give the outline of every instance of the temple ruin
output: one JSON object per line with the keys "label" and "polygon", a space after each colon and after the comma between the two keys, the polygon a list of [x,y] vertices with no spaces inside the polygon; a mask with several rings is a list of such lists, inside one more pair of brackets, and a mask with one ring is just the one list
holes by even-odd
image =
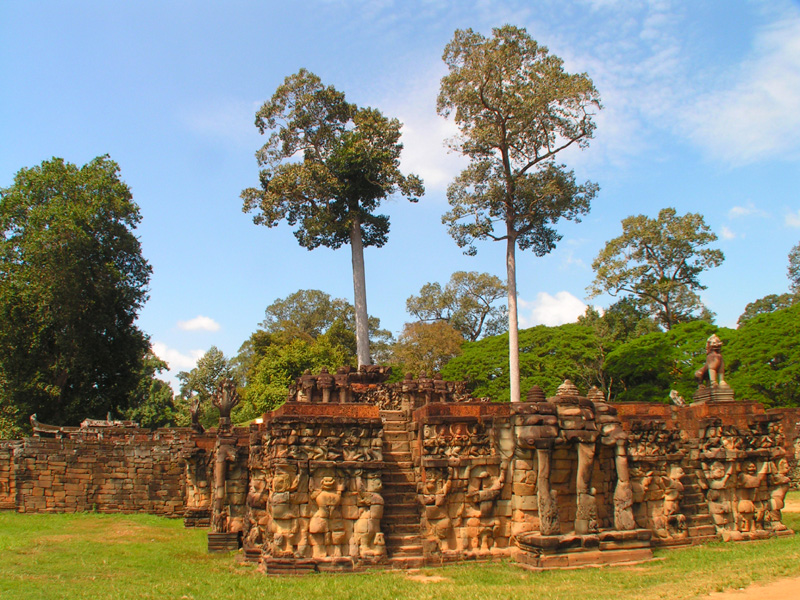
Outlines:
{"label": "temple ruin", "polygon": [[693,404],[608,403],[597,388],[583,393],[566,380],[551,398],[535,386],[520,403],[496,403],[469,395],[465,384],[424,377],[387,384],[389,368],[372,366],[302,375],[285,405],[247,427],[232,427],[229,416],[238,399],[231,384],[221,386],[213,401],[221,413],[219,428],[201,432],[186,428],[147,432],[127,422],[86,422],[79,429],[34,424],[34,438],[0,444],[0,507],[27,512],[84,510],[143,511],[183,518],[187,527],[209,527],[209,551],[243,550],[245,558],[270,574],[414,567],[505,557],[533,569],[636,562],[652,558],[652,548],[716,540],[749,540],[792,534],[782,522],[781,511],[796,465],[798,409],[765,410],[759,403],[733,400],[733,391],[714,381],[702,384]]}

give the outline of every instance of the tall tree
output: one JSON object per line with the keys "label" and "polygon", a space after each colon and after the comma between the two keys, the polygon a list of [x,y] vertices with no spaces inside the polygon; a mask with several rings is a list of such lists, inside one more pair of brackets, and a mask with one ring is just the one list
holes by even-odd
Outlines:
{"label": "tall tree", "polygon": [[[345,299],[332,297],[322,290],[299,290],[284,298],[279,298],[265,309],[265,319],[260,325],[266,333],[277,334],[288,340],[295,337],[311,340],[324,333],[329,335],[333,341],[346,347],[352,354],[356,355],[356,312],[354,306]],[[391,332],[380,327],[380,319],[369,315],[367,319],[369,339],[373,350],[388,347],[392,340]]]}
{"label": "tall tree", "polygon": [[447,322],[440,320],[429,323],[419,322],[405,324],[403,331],[394,347],[394,357],[400,364],[405,372],[410,372],[419,376],[424,373],[429,375],[439,371],[453,358],[460,355],[464,339],[459,331]]}
{"label": "tall tree", "polygon": [[623,235],[608,241],[592,264],[596,276],[588,290],[593,297],[605,292],[612,296],[623,295],[631,296],[668,330],[678,323],[690,320],[699,313],[702,319],[705,309],[696,292],[706,288],[699,281],[700,274],[706,270],[720,265],[725,257],[720,250],[706,247],[718,239],[699,214],[691,213],[677,217],[674,207],[660,210],[657,220],[642,215],[632,216],[622,220]]}
{"label": "tall tree", "polygon": [[177,377],[180,382],[180,395],[184,400],[195,403],[199,409],[200,420],[204,426],[213,426],[216,422],[218,415],[210,400],[212,396],[216,391],[219,384],[223,379],[230,379],[239,384],[241,379],[235,365],[216,346],[212,346],[197,362],[196,366],[189,371],[183,371],[178,373]]}
{"label": "tall tree", "polygon": [[57,157],[17,173],[12,186],[0,191],[0,378],[5,380],[0,393],[25,418],[35,411],[40,420],[73,425],[87,417],[102,418],[109,412],[119,413],[127,408],[140,381],[142,362],[149,349],[148,337],[134,325],[136,317],[147,298],[147,286],[151,272],[134,231],[141,218],[128,186],[119,178],[119,166],[107,156],[97,158],[80,168]]}
{"label": "tall tree", "polygon": [[467,341],[475,341],[483,335],[495,335],[503,331],[503,321],[507,318],[505,306],[499,306],[495,303],[507,295],[507,288],[503,281],[496,276],[485,273],[459,271],[454,273],[444,288],[438,283],[427,283],[421,289],[419,295],[409,297],[406,302],[406,310],[420,321],[427,322],[445,321],[457,330]]}
{"label": "tall tree", "polygon": [[454,147],[470,158],[470,164],[447,189],[448,201],[453,209],[442,217],[458,245],[475,254],[474,240],[506,241],[506,256],[508,292],[510,397],[513,402],[520,398],[519,348],[515,257],[516,249],[531,249],[538,257],[548,254],[560,238],[553,226],[561,219],[577,220],[586,213],[598,188],[594,183],[576,184],[573,172],[554,162],[556,154],[572,145],[586,147],[595,129],[591,111],[600,108],[599,95],[587,74],[569,74],[563,70],[563,61],[535,42],[524,30],[508,25],[493,30],[493,38],[487,38],[469,29],[456,31],[453,40],[446,46],[443,58],[450,72],[442,80],[436,109],[444,116],[453,115],[461,134]]}
{"label": "tall tree", "polygon": [[790,283],[790,290],[796,295],[800,295],[800,242],[792,248],[788,256],[789,262],[787,272]]}
{"label": "tall tree", "polygon": [[381,247],[386,243],[389,229],[389,217],[375,214],[382,200],[397,191],[414,203],[425,192],[421,180],[415,175],[404,176],[399,170],[401,123],[396,119],[388,119],[374,108],[360,108],[346,101],[343,93],[322,84],[320,78],[304,69],[288,77],[256,114],[256,125],[262,134],[271,132],[267,142],[257,153],[260,170],[260,188],[248,188],[242,192],[245,212],[258,211],[253,222],[273,227],[285,219],[290,226],[299,225],[294,233],[301,246],[314,250],[321,245],[335,249],[349,242],[352,254],[356,322],[357,356],[359,364],[370,364],[366,294],[363,249],[369,246]]}

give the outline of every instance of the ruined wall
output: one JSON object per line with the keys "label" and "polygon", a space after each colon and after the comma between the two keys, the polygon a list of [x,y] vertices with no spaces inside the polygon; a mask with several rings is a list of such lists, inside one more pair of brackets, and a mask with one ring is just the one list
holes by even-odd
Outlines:
{"label": "ruined wall", "polygon": [[59,428],[58,437],[32,437],[0,447],[0,506],[24,512],[68,512],[96,510],[102,512],[145,512],[173,517],[182,517],[184,513],[184,463],[181,452],[191,435],[191,430],[163,429],[153,432],[130,427],[85,428]]}

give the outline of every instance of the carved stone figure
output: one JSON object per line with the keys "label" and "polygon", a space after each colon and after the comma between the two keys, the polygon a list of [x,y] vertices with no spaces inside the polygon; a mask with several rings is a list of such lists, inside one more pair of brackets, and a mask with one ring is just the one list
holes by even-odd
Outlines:
{"label": "carved stone figure", "polygon": [[721,352],[723,343],[715,333],[707,339],[706,350],[707,358],[704,366],[695,373],[695,377],[698,383],[701,383],[707,376],[712,387],[716,387],[719,385],[725,385],[724,376],[724,363]]}
{"label": "carved stone figure", "polygon": [[771,483],[774,487],[771,493],[769,503],[769,518],[772,528],[777,531],[783,531],[788,528],[781,522],[781,511],[785,505],[785,497],[788,492],[790,486],[791,480],[789,476],[790,468],[789,461],[785,458],[780,458],[775,466],[774,473],[771,474]]}
{"label": "carved stone figure", "polygon": [[359,475],[357,484],[358,490],[357,505],[359,509],[358,517],[353,526],[353,533],[350,543],[350,553],[351,557],[372,558],[378,558],[385,555],[386,551],[384,537],[380,529],[381,521],[384,511],[384,501],[381,495],[382,485],[380,472],[372,471],[364,475]]}
{"label": "carved stone figure", "polygon": [[422,492],[419,497],[424,507],[424,519],[427,525],[426,535],[429,540],[435,543],[439,552],[447,553],[458,549],[454,534],[454,525],[460,525],[460,518],[457,518],[456,523],[450,518],[448,501],[452,487],[452,468],[426,468]]}
{"label": "carved stone figure", "polygon": [[325,475],[321,480],[318,488],[311,492],[310,500],[316,503],[317,508],[309,522],[309,530],[313,555],[314,558],[337,557],[342,557],[342,546],[345,540],[345,530],[340,507],[344,485],[337,482],[334,477]]}
{"label": "carved stone figure", "polygon": [[756,505],[756,493],[769,472],[770,463],[766,462],[762,465],[761,470],[757,472],[756,463],[748,462],[745,466],[744,472],[740,473],[737,490],[739,498],[737,505],[738,519],[738,527],[741,532],[745,533],[753,531],[757,528],[763,528],[764,508]]}
{"label": "carved stone figure", "polygon": [[467,525],[474,535],[470,535],[472,546],[475,550],[488,551],[493,547],[495,540],[495,534],[501,523],[494,514],[495,504],[505,481],[505,469],[501,468],[499,474],[493,474],[488,467],[478,466],[473,469],[470,477],[466,497],[467,501],[471,504]]}

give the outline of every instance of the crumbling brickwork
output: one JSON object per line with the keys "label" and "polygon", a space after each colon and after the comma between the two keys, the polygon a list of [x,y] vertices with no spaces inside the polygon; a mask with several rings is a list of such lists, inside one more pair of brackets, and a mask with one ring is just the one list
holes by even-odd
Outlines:
{"label": "crumbling brickwork", "polygon": [[62,427],[53,431],[0,447],[0,503],[7,508],[14,508],[21,512],[71,512],[82,511],[119,512],[144,512],[174,517],[183,517],[185,501],[184,462],[180,453],[192,434],[190,430],[164,429],[152,432],[134,427],[90,427],[70,428]]}

